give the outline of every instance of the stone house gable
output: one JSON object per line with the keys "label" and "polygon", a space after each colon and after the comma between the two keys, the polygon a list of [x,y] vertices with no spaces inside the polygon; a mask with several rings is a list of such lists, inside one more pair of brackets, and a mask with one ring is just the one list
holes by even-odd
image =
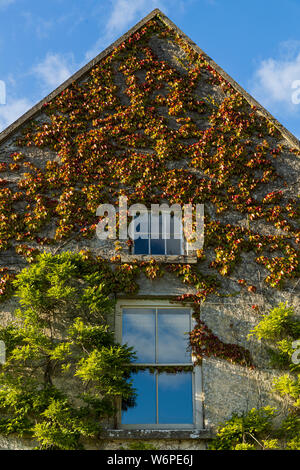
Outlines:
{"label": "stone house gable", "polygon": [[[117,448],[133,438],[151,440],[161,448],[205,448],[206,441],[219,423],[236,412],[245,412],[254,407],[281,402],[269,394],[270,377],[278,372],[270,368],[267,352],[261,343],[247,338],[249,332],[258,322],[261,314],[280,302],[288,302],[299,313],[299,213],[298,202],[300,142],[188,38],[159,10],[155,10],[138,24],[0,134],[0,223],[2,321],[5,325],[11,320],[16,303],[11,296],[11,281],[20,270],[34,260],[39,252],[88,251],[126,269],[138,266],[138,292],[117,293],[116,315],[113,321],[118,340],[122,340],[122,316],[127,309],[145,308],[159,316],[159,311],[176,306],[193,312],[191,342],[195,360],[191,399],[193,411],[189,426],[173,426],[155,419],[154,426],[135,425],[123,426],[121,415],[103,434],[102,448]],[[102,202],[117,205],[119,195],[127,195],[129,204],[205,204],[205,232],[203,249],[189,254],[185,249],[176,254],[134,253],[132,244],[125,241],[99,240],[96,235],[97,208]]]}

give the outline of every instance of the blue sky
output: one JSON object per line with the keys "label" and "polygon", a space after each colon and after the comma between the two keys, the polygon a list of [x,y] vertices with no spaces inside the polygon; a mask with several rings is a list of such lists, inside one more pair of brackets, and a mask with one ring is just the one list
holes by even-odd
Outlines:
{"label": "blue sky", "polygon": [[230,75],[262,104],[284,125],[299,138],[300,134],[300,104],[292,104],[292,82],[300,79],[300,0],[294,0],[193,0],[46,0],[0,0],[0,80],[6,84],[6,104],[0,104],[0,130],[2,130],[131,27],[157,6]]}

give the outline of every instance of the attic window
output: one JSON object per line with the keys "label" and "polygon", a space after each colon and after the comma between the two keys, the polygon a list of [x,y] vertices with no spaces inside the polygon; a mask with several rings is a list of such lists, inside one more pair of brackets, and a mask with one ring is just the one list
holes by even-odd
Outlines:
{"label": "attic window", "polygon": [[149,301],[143,305],[140,301],[130,300],[127,305],[118,306],[119,318],[117,330],[122,338],[122,343],[133,347],[137,354],[136,364],[138,373],[133,373],[131,379],[138,395],[134,403],[123,403],[121,415],[121,428],[128,429],[189,429],[197,427],[201,428],[201,403],[195,398],[200,396],[199,389],[200,367],[193,367],[192,357],[188,349],[188,333],[191,328],[191,309],[176,307],[166,301]]}
{"label": "attic window", "polygon": [[154,228],[155,221],[153,215],[150,213],[138,216],[140,221],[142,217],[147,218],[147,223],[142,225],[149,227],[147,231],[141,231],[141,225],[137,220],[135,230],[139,237],[134,240],[133,249],[133,254],[142,255],[180,255],[184,254],[184,245],[182,225],[181,218],[173,214],[160,213],[157,222],[157,232]]}

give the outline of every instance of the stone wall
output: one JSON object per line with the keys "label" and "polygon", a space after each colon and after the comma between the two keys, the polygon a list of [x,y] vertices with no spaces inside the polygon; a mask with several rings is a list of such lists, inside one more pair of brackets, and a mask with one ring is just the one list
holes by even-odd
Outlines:
{"label": "stone wall", "polygon": [[[267,286],[263,281],[267,274],[266,269],[256,264],[254,252],[242,253],[241,261],[232,275],[225,277],[217,274],[221,285],[218,295],[209,296],[207,300],[201,307],[201,318],[219,339],[226,343],[234,343],[249,349],[256,367],[251,369],[214,358],[205,358],[202,362],[203,404],[205,430],[214,430],[219,423],[230,417],[234,413],[246,412],[252,408],[272,404],[282,407],[280,399],[269,395],[271,379],[278,373],[270,368],[266,348],[256,340],[247,338],[250,331],[258,322],[260,317],[251,307],[256,304],[263,313],[280,302],[287,302],[295,308],[296,315],[300,315],[299,302],[299,284],[295,281],[289,281],[282,290],[276,290]],[[290,151],[290,144],[285,138],[279,139],[268,137],[271,146],[284,145],[284,150],[275,162],[277,171],[280,176],[278,188],[284,191],[284,202],[296,195],[299,185],[300,164],[299,157]],[[196,294],[196,288],[183,283],[172,274],[167,273],[161,278],[152,280],[141,274],[138,281],[140,289],[135,298],[170,298],[184,294]],[[56,253],[63,251],[89,249],[94,255],[100,255],[108,259],[116,255],[114,241],[101,241],[95,238],[79,241],[73,238],[53,246],[44,246],[45,251]],[[140,434],[140,438],[160,449],[205,449],[208,437],[203,435],[187,436],[183,433],[175,437],[166,438],[162,435],[150,437],[145,432]],[[263,221],[251,221],[243,214],[232,211],[223,215],[217,215],[212,204],[207,203],[205,210],[213,219],[239,226],[246,227],[265,235],[285,234],[270,223]],[[182,74],[186,74],[186,53],[177,45],[154,36],[149,43],[159,58],[169,63]],[[58,155],[53,151],[33,147],[21,148],[28,161],[43,170],[48,160],[59,161]],[[124,432],[117,435],[105,434],[98,449],[113,449],[128,448],[136,436],[126,438]],[[0,267],[8,267],[17,272],[27,265],[24,259],[14,252],[14,242],[12,247],[0,256]],[[224,97],[222,90],[215,85],[211,85],[205,73],[197,90],[199,97],[207,96],[220,103]],[[16,129],[15,133],[0,144],[0,162],[10,162],[9,155],[21,149],[15,143],[22,129]],[[17,303],[13,298],[1,304],[1,323],[6,324],[12,319]],[[29,449],[32,445],[18,439],[1,437],[0,448],[13,449]],[[207,258],[197,266],[203,274],[216,274],[209,266],[214,257],[214,251],[209,248],[205,254]],[[115,79],[119,94],[126,105],[124,78],[116,71]],[[255,292],[249,293],[238,286],[237,279],[243,279],[258,286]],[[17,172],[5,175],[9,188],[15,188],[22,175]],[[177,121],[162,108],[160,112],[172,129],[178,128]],[[121,254],[124,262],[130,262],[137,257],[131,256],[128,246],[123,244]],[[192,116],[200,129],[206,129],[210,123],[202,117]],[[55,234],[55,226],[52,220],[41,234],[51,237]],[[188,168],[189,161],[168,162],[169,168]],[[41,110],[34,118],[42,122],[46,119]],[[204,174],[201,170],[191,169],[200,179]],[[25,211],[24,202],[18,202],[18,210]],[[181,259],[180,262],[194,263],[196,259]],[[254,196],[258,198],[263,194],[258,190]],[[33,242],[29,246],[37,247],[37,243]],[[175,262],[166,257],[165,262]],[[144,148],[142,152],[153,151]],[[265,186],[263,193],[268,190]]]}

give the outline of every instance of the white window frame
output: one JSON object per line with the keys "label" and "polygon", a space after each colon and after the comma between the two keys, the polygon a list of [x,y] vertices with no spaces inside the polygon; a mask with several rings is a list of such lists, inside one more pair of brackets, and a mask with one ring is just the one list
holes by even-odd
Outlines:
{"label": "white window frame", "polygon": [[[184,255],[186,250],[185,249],[186,246],[185,241],[183,234],[183,230],[182,223],[181,221],[180,228],[180,238],[177,240],[180,240],[180,253],[177,253],[172,255],[167,253],[167,242],[166,233],[164,234],[165,236],[166,237],[161,239],[164,240],[164,253],[160,255],[152,254],[151,251],[151,240],[156,240],[151,238],[151,212],[148,212],[148,225],[149,231],[147,241],[148,239],[148,251],[147,253],[139,254],[137,255],[160,256],[177,256]],[[132,254],[135,254],[135,245],[134,240],[132,247]],[[174,213],[173,215],[170,215],[170,217],[174,217]]]}
{"label": "white window frame", "polygon": [[[118,426],[121,429],[147,429],[151,430],[160,429],[164,430],[167,429],[176,429],[180,430],[185,429],[195,429],[199,430],[204,428],[203,399],[202,376],[202,371],[201,366],[197,365],[196,367],[194,364],[192,374],[192,387],[193,419],[193,423],[189,424],[176,423],[166,424],[122,424],[121,419],[121,405],[117,416]],[[168,300],[154,300],[132,299],[119,299],[116,304],[115,327],[115,338],[117,342],[122,343],[122,311],[126,308],[182,308],[190,309],[190,323],[192,329],[195,323],[192,317],[192,309],[190,305],[186,304],[176,304],[172,303]],[[170,367],[176,364],[155,364],[159,366],[166,366]],[[183,366],[192,364],[191,363],[187,364],[179,364]]]}

